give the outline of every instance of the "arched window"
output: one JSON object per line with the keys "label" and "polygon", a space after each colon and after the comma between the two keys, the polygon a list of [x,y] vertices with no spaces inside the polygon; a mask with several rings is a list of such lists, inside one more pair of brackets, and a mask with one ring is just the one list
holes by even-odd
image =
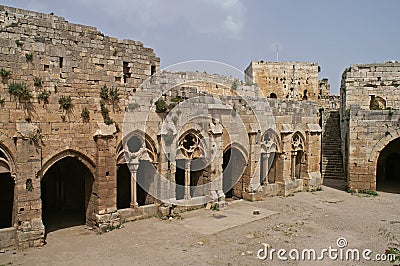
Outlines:
{"label": "arched window", "polygon": [[292,172],[292,178],[298,179],[301,178],[303,165],[304,165],[305,158],[304,147],[304,142],[302,137],[299,133],[295,133],[292,138],[291,147],[292,145],[292,168],[291,166]]}
{"label": "arched window", "polygon": [[269,97],[270,98],[272,98],[277,99],[277,95],[275,93],[271,93]]}

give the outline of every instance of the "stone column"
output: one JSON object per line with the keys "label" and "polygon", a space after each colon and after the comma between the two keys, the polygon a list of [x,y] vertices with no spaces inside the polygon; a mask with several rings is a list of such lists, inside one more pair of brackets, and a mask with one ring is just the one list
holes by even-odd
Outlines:
{"label": "stone column", "polygon": [[266,184],[268,184],[268,177],[269,165],[269,161],[270,153],[266,153],[261,156],[262,162],[261,161],[262,167],[263,179],[261,183],[261,185]]}
{"label": "stone column", "polygon": [[[16,123],[16,129],[17,131],[14,137],[16,152],[16,170],[14,195],[15,202],[13,207],[15,212],[14,225],[17,229],[17,240],[18,248],[24,249],[29,247],[40,246],[44,243],[44,227],[42,221],[41,182],[41,158],[41,147],[42,143],[39,141],[35,142],[31,136],[40,136],[40,131],[37,125],[29,123]],[[30,181],[31,187],[27,186]]]}
{"label": "stone column", "polygon": [[130,163],[131,177],[131,197],[130,208],[138,208],[137,197],[137,191],[136,187],[137,181],[137,172],[139,165],[139,164],[138,160],[133,161],[135,162]]}
{"label": "stone column", "polygon": [[296,153],[298,152],[292,151],[291,154],[291,177],[292,179],[296,179],[296,169],[295,171],[296,163]]}
{"label": "stone column", "polygon": [[185,192],[184,199],[188,200],[189,199],[191,198],[190,193],[190,166],[191,160],[189,159],[185,159]]}

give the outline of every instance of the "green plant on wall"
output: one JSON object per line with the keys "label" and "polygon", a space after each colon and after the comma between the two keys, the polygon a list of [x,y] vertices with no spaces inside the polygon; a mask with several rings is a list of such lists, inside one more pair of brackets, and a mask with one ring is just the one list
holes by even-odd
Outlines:
{"label": "green plant on wall", "polygon": [[42,79],[39,77],[35,77],[33,78],[34,82],[34,86],[37,87],[41,87],[42,85]]}
{"label": "green plant on wall", "polygon": [[70,96],[61,96],[58,101],[61,107],[65,110],[69,110],[71,108],[72,104],[72,100]]}
{"label": "green plant on wall", "polygon": [[89,122],[90,118],[90,114],[89,110],[85,107],[82,109],[81,116],[81,117],[84,123],[85,121],[85,123]]}
{"label": "green plant on wall", "polygon": [[110,125],[115,122],[113,120],[111,117],[110,119],[109,112],[108,108],[105,105],[103,101],[100,101],[101,115],[102,113],[104,123],[107,125]]}
{"label": "green plant on wall", "polygon": [[23,42],[22,42],[19,40],[15,40],[15,42],[17,46],[18,47],[22,47],[23,46]]}
{"label": "green plant on wall", "polygon": [[101,87],[100,92],[100,97],[105,100],[108,100],[109,98],[109,90],[106,85],[105,85]]}
{"label": "green plant on wall", "polygon": [[33,97],[31,93],[27,87],[25,83],[16,83],[12,82],[8,87],[8,92],[12,95],[16,97],[20,102],[23,101],[27,102],[28,101]]}
{"label": "green plant on wall", "polygon": [[33,54],[31,53],[26,53],[25,56],[27,61],[30,62],[33,60]]}
{"label": "green plant on wall", "polygon": [[31,133],[29,135],[29,140],[34,143],[34,144],[39,145],[42,143],[43,137],[39,131],[35,131],[37,132]]}
{"label": "green plant on wall", "polygon": [[166,102],[162,99],[155,101],[156,111],[155,109],[156,113],[163,113],[167,112],[168,109],[167,106]]}
{"label": "green plant on wall", "polygon": [[5,78],[9,77],[10,73],[10,71],[5,70],[7,69],[1,68],[0,71],[0,75],[3,79],[7,79]]}
{"label": "green plant on wall", "polygon": [[238,83],[240,82],[236,79],[232,82],[231,87],[232,88],[230,89],[235,90],[238,88]]}
{"label": "green plant on wall", "polygon": [[50,94],[50,92],[46,90],[44,90],[40,92],[38,96],[39,103],[41,101],[43,101],[44,104],[48,104],[50,102],[48,101]]}
{"label": "green plant on wall", "polygon": [[119,95],[118,88],[110,88],[109,93],[109,97],[113,104],[118,101],[119,101]]}

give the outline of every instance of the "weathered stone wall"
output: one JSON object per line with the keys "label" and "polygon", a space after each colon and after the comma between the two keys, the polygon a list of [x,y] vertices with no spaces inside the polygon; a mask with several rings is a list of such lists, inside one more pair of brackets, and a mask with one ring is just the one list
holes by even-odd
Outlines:
{"label": "weathered stone wall", "polygon": [[301,100],[306,99],[315,101],[318,100],[319,92],[318,69],[318,65],[315,63],[293,62],[274,62],[252,61],[247,69],[245,70],[247,82],[255,82],[266,97],[270,97],[272,93],[276,95],[278,99]]}
{"label": "weathered stone wall", "polygon": [[[344,71],[342,78],[341,89],[341,110],[340,108],[341,123],[342,149],[345,175],[348,181],[349,188],[354,189],[376,189],[376,180],[378,159],[380,154],[387,144],[399,137],[398,130],[399,113],[397,109],[400,107],[400,94],[398,90],[400,83],[400,64],[396,62],[389,62],[387,63],[352,65]],[[386,102],[385,110],[370,110],[371,96],[379,97]],[[380,109],[385,107],[379,106],[371,109]]]}
{"label": "weathered stone wall", "polygon": [[352,65],[344,71],[342,76],[341,93],[343,108],[343,110],[349,109],[351,105],[358,105],[362,109],[369,110],[371,97],[372,95],[382,97],[386,102],[386,107],[395,108],[400,108],[400,95],[398,92],[398,88],[400,85],[400,63],[394,62],[386,62],[388,63],[372,64],[358,64]]}
{"label": "weathered stone wall", "polygon": [[329,80],[325,78],[321,80],[320,79],[318,83],[319,89],[319,95],[320,97],[329,96],[330,94],[330,85],[328,81]]}
{"label": "weathered stone wall", "polygon": [[[141,83],[159,68],[159,61],[152,49],[144,47],[139,41],[121,40],[106,36],[93,27],[68,23],[64,18],[56,16],[0,6],[0,68],[2,72],[0,87],[1,108],[0,113],[2,144],[15,160],[16,167],[15,214],[14,224],[18,229],[18,236],[20,248],[40,244],[43,238],[43,225],[37,225],[41,220],[40,179],[55,162],[71,154],[79,158],[94,169],[92,173],[96,181],[93,192],[101,197],[93,199],[88,220],[97,223],[95,215],[115,212],[115,167],[116,147],[121,137],[117,134],[107,135],[105,141],[100,135],[95,140],[94,135],[105,122],[100,107],[100,91],[102,87],[118,89],[119,99],[103,100],[109,112],[109,123],[115,123],[116,127],[121,126],[128,97],[133,96]],[[25,86],[27,99],[9,93],[9,86],[16,83]],[[71,108],[62,108],[59,102],[62,97],[71,97]],[[33,191],[27,191],[25,186],[27,178],[33,180]],[[81,117],[84,108],[90,112],[86,120]],[[21,132],[23,128],[32,128],[32,125],[38,129]],[[12,139],[16,136],[15,145]]]}
{"label": "weathered stone wall", "polygon": [[[42,221],[41,180],[56,163],[68,157],[77,159],[84,167],[93,180],[93,185],[85,196],[86,223],[105,230],[111,226],[117,226],[121,219],[127,220],[157,213],[158,205],[139,206],[133,197],[136,186],[131,187],[131,209],[116,211],[117,163],[125,164],[121,130],[129,136],[129,123],[144,126],[140,119],[123,123],[126,114],[132,113],[145,120],[146,128],[142,144],[148,151],[147,157],[136,157],[128,164],[139,167],[139,159],[153,163],[159,173],[173,179],[176,168],[164,152],[166,132],[163,123],[171,126],[180,123],[179,118],[175,123],[172,114],[155,112],[155,100],[161,99],[179,106],[186,112],[196,111],[205,116],[198,121],[184,124],[180,132],[174,132],[179,143],[187,132],[212,139],[219,148],[216,152],[214,161],[203,171],[199,182],[204,183],[221,175],[224,150],[230,145],[236,145],[239,151],[241,143],[249,143],[249,151],[242,151],[242,155],[248,163],[236,191],[241,197],[253,200],[259,199],[267,195],[288,195],[296,191],[317,189],[322,183],[319,171],[321,130],[318,124],[318,107],[316,103],[285,100],[284,94],[278,99],[267,100],[258,93],[258,88],[254,85],[247,86],[231,77],[186,72],[153,74],[159,70],[159,61],[152,49],[146,48],[139,42],[108,37],[91,27],[68,23],[60,17],[0,6],[0,68],[1,72],[0,95],[1,102],[0,117],[0,142],[1,157],[6,160],[11,174],[15,181],[15,192],[13,225],[16,229],[17,243],[20,249],[43,244],[45,228]],[[316,64],[295,65],[294,76],[289,73],[289,69],[293,71],[293,63],[288,63],[283,69],[282,81],[293,78],[295,93],[288,99],[300,99],[306,88],[310,100],[318,95],[318,68]],[[261,182],[260,159],[262,154],[277,153],[275,168],[276,178],[272,181]],[[175,191],[161,182],[153,185],[158,199],[169,199],[176,203]],[[215,200],[223,200],[222,183],[218,182],[202,194]],[[226,107],[208,97],[205,103],[190,99],[197,96],[217,96],[231,107]],[[224,121],[234,129],[229,137],[221,126]],[[150,98],[137,96],[147,88]],[[132,171],[129,180],[136,180],[137,169]],[[245,131],[236,130],[240,118]],[[118,92],[118,97],[112,97],[112,92]],[[147,79],[143,89],[138,87]],[[169,93],[162,93],[172,87]],[[190,169],[185,167],[186,174]]]}
{"label": "weathered stone wall", "polygon": [[399,125],[400,113],[398,110],[378,110],[370,111],[351,107],[346,118],[349,124],[347,157],[345,157],[347,167],[348,187],[351,189],[359,189],[376,190],[377,180],[376,180],[378,160],[382,150],[392,141],[400,137],[398,130]]}
{"label": "weathered stone wall", "polygon": [[340,108],[340,96],[336,95],[328,95],[326,96],[321,96],[319,100],[318,99],[318,104],[321,108],[326,109],[339,110]]}

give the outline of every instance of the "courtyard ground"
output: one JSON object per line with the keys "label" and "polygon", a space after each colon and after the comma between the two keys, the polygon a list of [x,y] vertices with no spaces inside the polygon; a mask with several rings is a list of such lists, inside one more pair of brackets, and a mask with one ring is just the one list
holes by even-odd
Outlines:
{"label": "courtyard ground", "polygon": [[[337,248],[337,238],[345,238],[347,242],[345,249],[372,249],[371,257],[384,252],[388,245],[384,237],[379,234],[379,229],[386,229],[400,237],[400,195],[380,192],[378,197],[356,194],[351,194],[341,190],[323,186],[323,191],[298,193],[289,197],[273,197],[261,202],[236,201],[230,204],[228,210],[216,211],[202,209],[183,213],[181,219],[164,220],[153,218],[124,224],[123,228],[99,235],[83,226],[64,229],[50,233],[47,237],[47,244],[40,248],[19,251],[5,250],[0,255],[0,265],[213,265],[376,265],[393,265],[388,262],[384,263],[376,261],[334,261],[325,256],[325,260],[311,263],[307,261],[279,261],[275,253],[274,260],[258,260],[257,255],[258,250],[264,248],[264,242],[275,249],[315,249],[318,253],[324,248]],[[260,215],[254,215],[253,210],[260,210]]]}

